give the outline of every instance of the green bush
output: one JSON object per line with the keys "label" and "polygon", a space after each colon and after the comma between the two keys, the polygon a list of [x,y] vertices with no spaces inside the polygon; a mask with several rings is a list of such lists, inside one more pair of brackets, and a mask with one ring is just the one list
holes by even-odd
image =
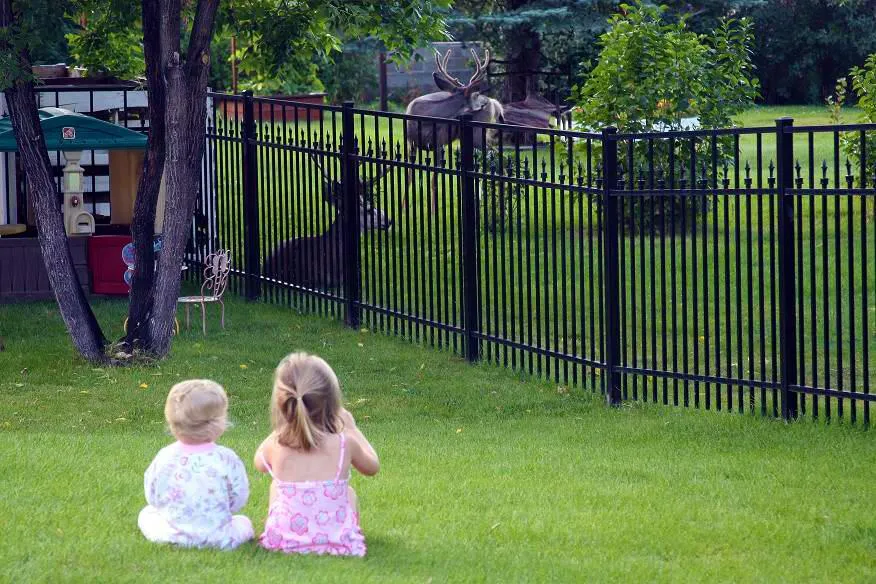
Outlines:
{"label": "green bush", "polygon": [[324,84],[330,101],[337,104],[347,100],[352,100],[356,102],[365,102],[373,98],[378,93],[377,64],[377,52],[355,47],[346,47],[343,51],[334,55],[332,59],[324,62],[319,69],[319,76]]}
{"label": "green bush", "polygon": [[[710,35],[700,35],[688,30],[685,17],[669,22],[665,17],[665,8],[637,2],[631,5],[621,4],[621,13],[610,19],[610,29],[601,36],[599,60],[584,84],[573,89],[577,105],[575,120],[585,127],[595,129],[612,126],[625,133],[631,133],[682,129],[683,118],[697,118],[702,128],[731,127],[733,117],[753,102],[758,90],[750,57],[752,41],[751,24],[745,20],[723,19]],[[702,200],[695,197],[655,200],[656,212],[651,212],[652,203],[648,197],[637,197],[632,203],[624,206],[624,223],[629,230],[637,231],[662,227],[664,218],[685,219],[687,226],[694,226],[696,215],[707,210]],[[639,140],[635,147],[633,168],[626,168],[626,155],[619,155],[619,172],[627,176],[632,172],[636,179],[648,159],[648,145]],[[654,170],[669,176],[670,147],[668,141],[654,140]],[[689,159],[690,139],[675,141],[676,178]],[[698,161],[711,159],[711,142],[695,140]],[[729,142],[719,142],[719,166],[732,161]],[[646,213],[639,213],[638,205],[645,205]],[[697,184],[701,184],[702,174],[698,170]]]}
{"label": "green bush", "polygon": [[[858,185],[873,188],[876,183],[876,131],[865,131],[863,135],[863,145],[866,149],[866,160],[862,160],[862,137],[859,131],[840,133],[841,148],[847,158],[845,162],[848,174],[856,177],[855,181]],[[862,67],[854,67],[850,72],[852,87],[858,99],[857,105],[862,111],[860,122],[869,124],[876,123],[876,52],[868,57]],[[842,109],[846,101],[848,82],[844,77],[836,81],[835,95],[827,97],[826,103],[831,116],[831,124],[843,124]],[[876,218],[876,201],[870,202],[866,196],[864,202],[865,208],[873,204],[872,215]],[[867,185],[860,185],[860,172],[862,165]]]}

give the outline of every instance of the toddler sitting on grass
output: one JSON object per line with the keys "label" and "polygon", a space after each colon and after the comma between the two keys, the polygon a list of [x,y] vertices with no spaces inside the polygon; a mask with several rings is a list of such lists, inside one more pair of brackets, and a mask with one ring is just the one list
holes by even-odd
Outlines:
{"label": "toddler sitting on grass", "polygon": [[138,525],[144,536],[151,542],[173,544],[185,547],[207,547],[231,550],[253,537],[253,528],[249,519],[242,515],[233,515],[246,504],[249,494],[248,476],[243,463],[231,449],[214,444],[227,428],[227,397],[221,386],[211,380],[189,380],[176,384],[170,391],[165,406],[165,416],[176,442],[162,449],[145,472],[145,493],[148,504],[139,514]]}
{"label": "toddler sitting on grass", "polygon": [[366,475],[375,475],[379,469],[378,456],[367,439],[357,427],[351,414],[342,407],[342,397],[337,377],[328,364],[321,358],[303,353],[295,353],[284,358],[276,369],[271,404],[271,412],[274,431],[260,446],[255,457],[255,468],[272,476],[269,512],[260,543],[265,549],[289,553],[364,556],[366,552],[365,540],[360,527],[356,494],[349,485],[351,467]]}

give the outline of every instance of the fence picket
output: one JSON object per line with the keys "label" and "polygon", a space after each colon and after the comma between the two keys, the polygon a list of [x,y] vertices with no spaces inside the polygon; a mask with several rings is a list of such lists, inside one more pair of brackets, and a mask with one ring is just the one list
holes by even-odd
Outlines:
{"label": "fence picket", "polygon": [[[876,281],[876,266],[866,263],[876,181],[868,181],[867,139],[876,126],[795,127],[791,120],[777,120],[775,127],[622,134],[611,128],[598,133],[529,129],[475,121],[470,116],[452,120],[339,107],[286,102],[244,95],[232,97],[244,106],[238,149],[209,162],[202,207],[221,247],[228,236],[242,253],[246,298],[259,298],[261,286],[274,286],[263,298],[272,302],[291,292],[301,309],[334,315],[342,303],[348,326],[364,323],[418,342],[460,352],[470,361],[486,360],[562,384],[604,392],[608,405],[627,399],[777,416],[868,421],[872,392],[876,303],[866,284]],[[343,283],[283,281],[261,270],[260,259],[281,244],[278,240],[323,238],[335,212],[325,188],[340,188],[343,233],[340,247],[309,259],[328,273],[343,271]],[[294,112],[294,123],[285,115],[256,137],[253,117],[280,103]],[[839,165],[842,132],[855,133],[864,163]],[[262,183],[255,181],[258,159],[269,160],[280,151],[289,155],[294,164],[266,167]],[[809,148],[804,167],[794,165],[794,138]],[[214,131],[206,137],[219,145],[225,137]],[[280,190],[269,181],[289,181]],[[836,329],[845,320],[852,332]]]}

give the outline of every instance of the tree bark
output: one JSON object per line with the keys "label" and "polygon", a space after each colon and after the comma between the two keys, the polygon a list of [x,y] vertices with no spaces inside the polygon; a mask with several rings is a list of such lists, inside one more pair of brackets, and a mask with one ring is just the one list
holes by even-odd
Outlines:
{"label": "tree bark", "polygon": [[[75,270],[64,225],[63,216],[56,192],[56,186],[50,172],[50,165],[45,141],[38,115],[37,100],[32,81],[18,81],[4,92],[7,102],[37,227],[39,243],[51,286],[55,294],[60,312],[77,351],[87,360],[101,364],[108,360],[105,351],[106,340],[92,311]],[[7,30],[15,23],[10,0],[0,0],[0,30]],[[25,52],[12,55],[23,71],[30,71],[30,59]],[[9,54],[14,51],[7,43],[0,43],[0,51]]]}
{"label": "tree bark", "polygon": [[157,205],[165,161],[165,133],[166,87],[163,73],[166,65],[165,54],[162,50],[162,37],[170,34],[166,29],[174,24],[168,19],[162,19],[161,6],[157,0],[142,0],[143,39],[148,93],[149,137],[142,175],[139,182],[131,229],[136,259],[132,278],[126,341],[129,348],[138,347],[150,352],[153,344],[152,317],[154,298],[154,264],[153,239]]}
{"label": "tree bark", "polygon": [[[538,77],[532,73],[539,70],[541,65],[541,44],[539,34],[528,24],[522,24],[512,28],[505,33],[505,44],[507,49],[509,62],[505,84],[506,102],[512,102],[524,100],[529,92],[536,93],[538,86]],[[529,0],[510,0],[507,4],[507,10],[515,10],[523,8],[530,3]]]}
{"label": "tree bark", "polygon": [[[185,64],[180,63],[178,32],[174,38],[162,39],[162,54],[168,57],[164,73],[167,80],[166,111],[166,152],[164,172],[166,200],[164,223],[164,243],[156,275],[153,317],[153,352],[158,356],[164,356],[169,350],[181,279],[181,267],[199,190],[201,165],[204,149],[203,136],[206,118],[206,91],[209,62],[209,47],[219,0],[199,0],[189,42]],[[164,13],[179,14],[179,0],[165,0]]]}

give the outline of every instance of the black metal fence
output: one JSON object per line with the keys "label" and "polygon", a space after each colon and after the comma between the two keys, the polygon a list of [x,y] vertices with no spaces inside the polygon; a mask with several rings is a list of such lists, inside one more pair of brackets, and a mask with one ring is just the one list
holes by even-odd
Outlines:
{"label": "black metal fence", "polygon": [[869,422],[874,376],[876,305],[876,166],[871,155],[876,126],[794,127],[791,120],[778,120],[776,127],[636,134],[539,131],[471,121],[429,118],[258,98],[213,94],[208,124],[202,200],[195,225],[196,261],[218,246],[231,249],[238,263],[234,287],[248,297],[346,319],[347,325],[391,333],[572,386],[604,393],[611,404],[632,400],[770,415]]}

